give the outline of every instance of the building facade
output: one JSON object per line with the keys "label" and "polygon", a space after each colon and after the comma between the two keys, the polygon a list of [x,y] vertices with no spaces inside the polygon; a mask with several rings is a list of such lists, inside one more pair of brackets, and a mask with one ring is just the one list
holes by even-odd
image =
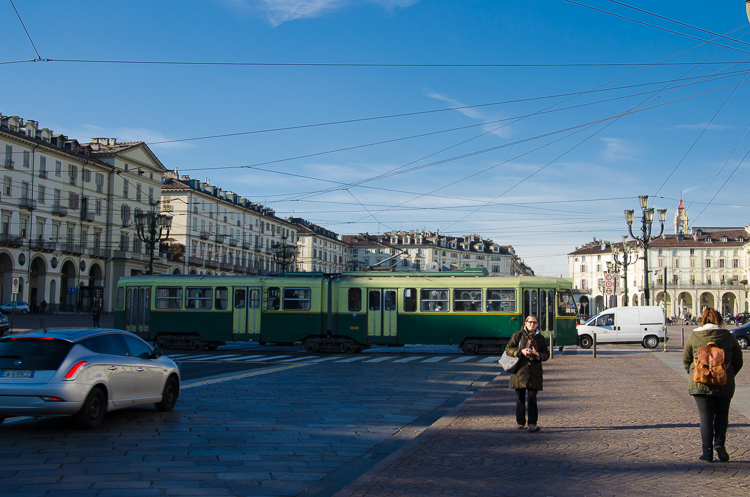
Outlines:
{"label": "building facade", "polygon": [[452,237],[426,231],[393,231],[378,235],[361,234],[357,235],[343,235],[342,240],[350,246],[348,266],[352,269],[359,270],[370,268],[398,271],[420,271],[461,270],[467,268],[485,268],[491,276],[533,275],[533,271],[516,256],[512,247],[499,245],[491,240],[483,239],[477,235],[471,235],[464,237]]}
{"label": "building facade", "polygon": [[158,200],[160,193],[160,180],[164,167],[143,142],[118,143],[114,138],[98,138],[84,144],[40,126],[36,121],[0,115],[0,150],[3,154],[3,186],[0,198],[0,217],[2,221],[0,237],[0,274],[2,302],[12,300],[12,281],[19,281],[17,300],[28,302],[31,308],[45,307],[51,311],[66,311],[82,305],[85,311],[97,306],[106,311],[111,310],[113,290],[120,276],[139,273],[145,268],[136,261],[142,247],[129,245],[130,254],[121,254],[120,232],[127,232],[118,217],[126,205],[133,209],[149,195]]}
{"label": "building facade", "polygon": [[226,191],[205,181],[194,179],[184,175],[180,177],[176,172],[169,172],[164,175],[162,187],[162,210],[173,216],[170,238],[174,240],[165,250],[169,255],[169,273],[180,274],[271,274],[280,272],[282,268],[274,256],[274,246],[297,243],[297,225],[275,216],[274,210],[252,202],[230,191]]}
{"label": "building facade", "polygon": [[329,274],[342,273],[347,267],[347,257],[349,246],[341,240],[338,234],[300,218],[291,217],[287,221],[297,226],[298,239],[297,244],[297,262],[296,266],[298,271],[307,272],[319,271]]}
{"label": "building facade", "polygon": [[[663,235],[650,243],[648,256],[650,305],[664,305],[668,317],[680,318],[699,315],[705,307],[712,307],[727,315],[748,310],[747,286],[750,264],[750,227],[726,228],[688,227],[688,219],[681,199],[675,218],[675,235]],[[623,243],[595,240],[568,254],[569,272],[574,283],[574,292],[582,314],[593,315],[608,307],[616,305],[646,305],[646,280],[642,247],[631,241],[625,245],[631,263],[628,267],[627,292],[623,269],[619,271],[618,285],[614,296],[604,296],[604,274],[615,272],[613,264],[616,259],[623,265]]]}

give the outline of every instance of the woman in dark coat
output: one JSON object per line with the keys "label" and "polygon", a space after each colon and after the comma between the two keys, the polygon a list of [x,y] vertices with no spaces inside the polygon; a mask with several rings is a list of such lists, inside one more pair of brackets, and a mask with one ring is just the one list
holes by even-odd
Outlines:
{"label": "woman in dark coat", "polygon": [[[683,356],[683,364],[689,375],[689,394],[694,397],[699,411],[702,446],[702,454],[698,459],[709,462],[713,461],[714,448],[720,460],[724,462],[730,459],[725,447],[726,436],[730,403],[735,391],[735,377],[743,365],[742,351],[735,336],[729,331],[722,328],[723,321],[721,316],[714,308],[705,308],[701,321],[702,326],[694,330],[684,345]],[[725,385],[709,385],[694,381],[695,360],[701,347],[706,346],[709,342],[713,342],[724,351],[724,361],[727,366],[726,371],[727,381]]]}
{"label": "woman in dark coat", "polygon": [[549,359],[549,352],[544,338],[538,330],[538,317],[532,314],[528,316],[522,329],[513,335],[506,349],[506,353],[510,356],[519,358],[519,367],[511,377],[509,387],[516,390],[516,417],[519,430],[526,427],[526,399],[528,394],[528,432],[536,432],[540,430],[537,424],[538,419],[537,392],[543,389],[543,371],[541,363]]}

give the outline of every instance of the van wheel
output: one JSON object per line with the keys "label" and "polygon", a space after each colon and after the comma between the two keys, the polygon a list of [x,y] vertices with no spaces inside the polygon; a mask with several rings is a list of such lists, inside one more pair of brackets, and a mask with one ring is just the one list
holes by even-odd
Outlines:
{"label": "van wheel", "polygon": [[103,420],[106,410],[106,398],[100,387],[96,387],[90,392],[86,398],[80,411],[73,416],[74,420],[80,427],[88,429],[97,428]]}
{"label": "van wheel", "polygon": [[643,346],[646,348],[653,349],[657,347],[659,343],[659,338],[653,335],[648,335],[650,336],[645,337],[643,341]]}
{"label": "van wheel", "polygon": [[587,335],[581,335],[579,339],[579,346],[584,349],[588,349],[592,347],[593,343],[593,339],[591,336]]}

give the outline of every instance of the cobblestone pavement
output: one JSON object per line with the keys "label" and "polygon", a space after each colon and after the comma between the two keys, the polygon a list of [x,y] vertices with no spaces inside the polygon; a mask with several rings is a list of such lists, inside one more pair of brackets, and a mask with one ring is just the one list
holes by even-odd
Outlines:
{"label": "cobblestone pavement", "polygon": [[[603,349],[594,360],[589,351],[558,356],[545,364],[545,390],[539,394],[541,432],[533,433],[516,429],[514,392],[508,388],[506,373],[502,375],[414,440],[381,462],[335,496],[408,496],[412,495],[489,496],[610,496],[634,495],[675,496],[750,496],[750,423],[747,409],[731,411],[727,447],[732,459],[727,463],[703,463],[697,460],[701,448],[696,407],[686,388],[687,375],[675,373],[658,355],[664,352],[634,351],[612,347]],[[681,348],[673,347],[665,354],[672,363],[681,358]],[[746,386],[750,372],[750,363],[737,377]],[[749,396],[747,387],[740,395]],[[746,365],[750,354],[745,350]]]}

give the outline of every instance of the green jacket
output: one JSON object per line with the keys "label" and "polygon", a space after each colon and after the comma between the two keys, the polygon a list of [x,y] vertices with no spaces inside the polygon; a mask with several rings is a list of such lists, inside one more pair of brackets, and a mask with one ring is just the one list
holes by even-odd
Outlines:
{"label": "green jacket", "polygon": [[[683,364],[689,375],[688,389],[690,395],[713,395],[732,398],[735,390],[735,377],[743,365],[743,358],[742,351],[735,336],[728,331],[713,324],[709,324],[695,329],[686,342],[683,351]],[[729,362],[727,370],[727,384],[722,386],[711,386],[693,381],[693,372],[695,367],[694,358],[697,357],[699,348],[707,345],[710,342],[714,342],[724,350],[725,360]]]}
{"label": "green jacket", "polygon": [[543,390],[543,375],[542,362],[548,360],[550,355],[545,340],[538,331],[534,337],[534,344],[536,349],[539,353],[541,359],[529,359],[519,352],[523,349],[527,347],[527,341],[523,336],[523,332],[519,331],[512,336],[506,348],[506,353],[510,356],[519,358],[520,366],[510,379],[509,387],[513,389],[522,389]]}

